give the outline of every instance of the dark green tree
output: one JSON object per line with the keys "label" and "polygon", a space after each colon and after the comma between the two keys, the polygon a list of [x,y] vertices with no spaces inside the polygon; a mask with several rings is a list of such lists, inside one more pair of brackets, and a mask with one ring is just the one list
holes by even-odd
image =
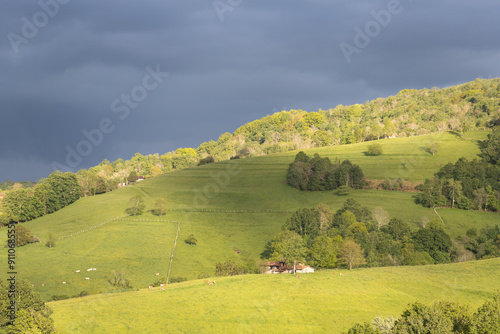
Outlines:
{"label": "dark green tree", "polygon": [[388,224],[383,229],[383,231],[387,232],[394,240],[400,241],[404,240],[409,237],[410,237],[411,229],[409,225],[405,222],[398,218],[391,218]]}
{"label": "dark green tree", "polygon": [[49,175],[49,177],[43,182],[49,187],[49,196],[47,204],[47,213],[51,213],[56,211],[73,203],[81,197],[81,188],[75,174],[68,172],[64,173],[57,171]]}
{"label": "dark green tree", "polygon": [[450,262],[449,252],[452,245],[451,239],[447,233],[443,229],[434,227],[431,223],[428,227],[417,230],[412,236],[413,242],[415,246],[415,250],[419,251],[428,252],[430,256],[434,259],[435,263],[445,263]]}
{"label": "dark green tree", "polygon": [[313,239],[319,234],[320,230],[320,215],[318,211],[314,208],[302,208],[293,213],[291,217],[287,219],[286,223],[283,226],[283,230],[293,231],[307,239]]}
{"label": "dark green tree", "polygon": [[489,134],[487,139],[482,150],[482,153],[485,160],[492,164],[496,165],[500,164],[500,126],[496,126],[493,130],[491,134]]}
{"label": "dark green tree", "polygon": [[136,171],[134,169],[133,172],[132,170],[127,178],[127,181],[130,183],[136,182],[138,180],[138,176]]}

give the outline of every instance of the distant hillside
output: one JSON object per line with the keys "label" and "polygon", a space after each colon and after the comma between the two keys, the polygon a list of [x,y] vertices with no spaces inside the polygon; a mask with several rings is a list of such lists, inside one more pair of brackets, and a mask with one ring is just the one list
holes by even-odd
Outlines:
{"label": "distant hillside", "polygon": [[[177,170],[212,161],[218,161],[286,152],[299,149],[315,148],[374,140],[382,138],[405,137],[448,131],[454,131],[465,137],[469,130],[483,130],[500,123],[500,78],[493,79],[477,79],[471,82],[442,89],[437,88],[416,90],[404,89],[395,95],[349,106],[339,105],[331,109],[312,112],[297,110],[281,111],[246,124],[231,133],[223,133],[217,141],[204,142],[197,148],[182,148],[163,154],[144,155],[137,153],[129,160],[118,159],[112,162],[106,159],[98,165],[85,170],[78,171],[77,176],[84,195],[93,195],[103,193],[117,188],[119,184],[127,181],[131,173],[145,177],[156,176],[173,170]],[[12,183],[0,184],[0,189],[8,190],[12,189]]]}
{"label": "distant hillside", "polygon": [[163,154],[142,155],[138,153],[130,160],[119,159],[113,162],[105,160],[98,166],[89,169],[93,174],[98,173],[108,180],[117,180],[113,183],[124,182],[131,171],[144,176],[155,176],[173,170],[197,165],[201,159],[211,156],[215,161],[220,161],[250,156],[257,156],[300,149],[315,148],[341,144],[356,143],[390,137],[406,137],[448,131],[454,131],[465,136],[468,131],[476,129],[482,130],[500,123],[500,78],[493,79],[477,79],[471,82],[442,89],[437,88],[416,90],[405,89],[395,95],[349,106],[339,105],[331,109],[312,112],[297,110],[281,111],[246,124],[231,133],[223,133],[217,141],[204,142],[197,148],[182,148]]}

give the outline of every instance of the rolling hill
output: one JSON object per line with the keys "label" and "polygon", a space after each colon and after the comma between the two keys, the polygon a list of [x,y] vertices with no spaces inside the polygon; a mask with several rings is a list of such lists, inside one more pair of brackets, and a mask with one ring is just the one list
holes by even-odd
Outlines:
{"label": "rolling hill", "polygon": [[[323,202],[336,211],[347,198],[331,192],[301,192],[284,183],[286,170],[296,151],[260,157],[227,161],[171,172],[102,195],[84,198],[57,212],[24,224],[42,241],[18,249],[19,265],[19,277],[34,285],[34,289],[46,299],[54,295],[71,296],[79,295],[82,291],[93,294],[112,290],[107,280],[114,271],[122,273],[128,278],[134,288],[142,288],[158,280],[154,273],[166,276],[178,225],[180,230],[170,277],[193,279],[214,274],[215,262],[234,260],[239,263],[257,261],[266,244],[281,228],[286,219],[298,208],[313,206]],[[374,158],[363,155],[369,142],[305,150],[309,154],[318,153],[331,158],[348,159],[362,167],[369,179],[394,179],[399,177],[417,182],[432,176],[442,164],[455,161],[462,156],[473,158],[480,152],[475,139],[485,138],[487,132],[474,132],[469,135],[470,140],[462,140],[452,133],[434,134],[442,149],[434,157],[424,149],[429,141],[429,136],[424,136],[379,140],[385,153]],[[348,195],[371,209],[381,206],[393,217],[398,217],[417,227],[423,217],[433,218],[435,214],[432,210],[415,204],[413,198],[414,193],[370,190],[357,190]],[[439,213],[444,220],[449,234],[454,238],[472,226],[478,228],[498,223],[498,215],[494,213],[441,209]],[[137,217],[124,217],[124,211],[130,198],[136,194],[144,194],[148,209],[153,208],[156,198],[165,198],[169,204],[169,212],[160,219],[149,212]],[[57,238],[56,245],[51,249],[44,246],[50,232]],[[192,233],[199,240],[196,246],[185,244],[183,240]],[[1,237],[5,238],[5,229],[1,229]],[[87,268],[96,268],[96,271],[86,272]]]}

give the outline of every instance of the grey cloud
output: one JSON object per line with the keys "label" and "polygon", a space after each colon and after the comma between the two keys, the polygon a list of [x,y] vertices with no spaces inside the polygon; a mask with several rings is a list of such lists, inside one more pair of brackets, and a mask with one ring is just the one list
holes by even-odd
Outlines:
{"label": "grey cloud", "polygon": [[[75,147],[82,138],[82,130],[95,128],[102,118],[111,118],[116,126],[79,166],[84,169],[105,159],[129,158],[135,153],[163,153],[181,147],[195,147],[204,141],[218,138],[221,133],[234,131],[238,126],[284,108],[312,110],[331,108],[338,104],[362,103],[372,98],[391,95],[404,88],[443,87],[483,77],[499,76],[498,58],[500,45],[494,42],[500,31],[500,24],[496,18],[500,5],[495,1],[417,1],[401,0],[402,12],[391,17],[391,22],[347,63],[339,47],[342,42],[353,43],[355,27],[364,28],[367,22],[374,20],[371,12],[386,9],[389,1],[252,1],[244,0],[220,20],[210,1],[169,2],[153,1],[73,1],[59,8],[58,13],[15,55],[7,38],[9,32],[20,32],[23,17],[31,18],[40,8],[36,3],[4,2],[0,5],[0,70],[0,110],[3,126],[0,135],[0,179],[33,179],[50,173],[50,162],[65,160],[65,146]],[[148,93],[148,97],[123,121],[118,120],[110,107],[112,101],[141,83],[146,67],[157,65],[171,74],[160,87]]]}

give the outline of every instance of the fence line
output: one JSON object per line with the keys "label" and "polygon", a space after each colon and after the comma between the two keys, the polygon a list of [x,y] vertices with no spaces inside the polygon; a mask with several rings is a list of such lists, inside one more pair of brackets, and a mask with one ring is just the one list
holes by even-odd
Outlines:
{"label": "fence line", "polygon": [[238,210],[216,209],[200,209],[180,208],[171,208],[167,211],[174,212],[202,212],[223,213],[285,213],[296,212],[293,210],[280,210],[272,209],[250,210]]}
{"label": "fence line", "polygon": [[127,216],[119,216],[121,217],[116,217],[108,220],[99,224],[86,229],[81,230],[72,234],[55,239],[57,240],[61,240],[69,238],[80,234],[88,232],[95,229],[103,226],[111,221],[120,220],[125,217]]}
{"label": "fence line", "polygon": [[180,229],[180,222],[178,222],[178,227],[176,235],[174,242],[174,246],[173,247],[171,256],[169,265],[167,277],[166,282],[167,286],[169,282],[170,271],[171,273],[171,268],[174,256],[174,252],[175,250],[178,237]]}

